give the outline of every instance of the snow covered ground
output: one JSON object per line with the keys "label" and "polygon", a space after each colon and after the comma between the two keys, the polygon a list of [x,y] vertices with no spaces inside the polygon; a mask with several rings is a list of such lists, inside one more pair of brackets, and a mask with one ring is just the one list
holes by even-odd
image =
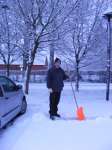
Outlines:
{"label": "snow covered ground", "polygon": [[100,84],[92,83],[94,84],[86,83],[82,83],[80,88],[80,92],[76,93],[78,104],[84,108],[84,112],[87,120],[81,121],[76,120],[76,107],[73,99],[73,95],[71,89],[70,84],[66,83],[64,89],[62,93],[61,100],[59,106],[59,112],[63,118],[59,120],[51,121],[48,116],[49,103],[48,96],[49,94],[46,88],[46,84],[31,84],[30,89],[30,93],[27,99],[28,103],[28,109],[26,114],[18,118],[14,121],[13,125],[9,126],[6,130],[0,130],[0,150],[111,150],[112,148],[112,91],[112,87],[111,85],[110,99],[109,103],[105,101],[105,84]]}

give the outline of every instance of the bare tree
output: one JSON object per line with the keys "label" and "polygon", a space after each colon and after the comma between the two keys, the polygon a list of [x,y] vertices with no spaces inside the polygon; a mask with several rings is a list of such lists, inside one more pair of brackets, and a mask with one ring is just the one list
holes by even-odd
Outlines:
{"label": "bare tree", "polygon": [[[9,76],[10,74],[10,64],[11,64],[15,61],[17,61],[17,57],[18,59],[20,55],[19,54],[17,51],[18,47],[17,46],[18,41],[17,36],[16,23],[16,19],[15,21],[13,13],[10,7],[6,4],[2,4],[1,6],[1,10],[0,19],[1,17],[0,26],[1,30],[0,41],[0,57],[2,61],[3,61],[6,66],[6,75]],[[14,18],[15,24],[13,21]]]}
{"label": "bare tree", "polygon": [[[72,1],[73,6],[68,0],[65,0],[64,2],[61,0],[55,0],[57,1],[49,0],[51,1],[45,0],[29,0],[25,3],[29,3],[29,8],[27,14],[25,12],[23,1],[19,0],[16,0],[17,3],[24,19],[29,25],[29,32],[28,32],[30,39],[29,59],[29,62],[27,68],[26,75],[25,88],[25,92],[28,93],[30,76],[31,72],[31,69],[35,59],[36,53],[37,53],[39,48],[45,43],[48,43],[54,40],[55,42],[58,38],[59,37],[55,37],[55,39],[52,39],[52,35],[51,37],[50,35],[58,30],[64,23],[64,22],[69,15],[73,10],[76,7],[77,1]],[[57,23],[55,27],[53,29],[52,26],[56,19],[57,21]],[[67,9],[68,8],[70,9]]]}
{"label": "bare tree", "polygon": [[[98,29],[98,27],[101,23],[100,15],[104,6],[104,1],[96,1],[92,0],[90,1],[80,0],[79,4],[75,11],[69,19],[70,25],[71,28],[72,26],[72,32],[68,33],[64,39],[65,39],[64,46],[65,46],[64,51],[61,51],[61,55],[63,52],[63,56],[65,53],[65,56],[68,60],[74,64],[74,67],[76,79],[76,88],[77,92],[79,88],[80,68],[88,65],[90,64],[84,62],[88,62],[89,57],[91,57],[92,60],[93,53],[95,56],[95,51],[92,47],[98,42],[94,39],[97,39],[97,37],[95,37],[95,33],[97,33],[96,28]],[[102,49],[101,47],[100,51],[100,53]],[[96,53],[100,50],[96,49],[98,50]]]}

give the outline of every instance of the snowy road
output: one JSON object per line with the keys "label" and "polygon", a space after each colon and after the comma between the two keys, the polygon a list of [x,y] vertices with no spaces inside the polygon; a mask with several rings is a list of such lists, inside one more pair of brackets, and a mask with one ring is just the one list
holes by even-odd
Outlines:
{"label": "snowy road", "polygon": [[[65,88],[62,94],[61,101],[59,107],[59,111],[62,117],[67,120],[61,120],[51,121],[48,117],[48,93],[46,89],[45,84],[31,84],[30,94],[28,98],[28,109],[25,115],[18,118],[14,121],[13,125],[9,126],[6,130],[0,130],[0,149],[3,150],[38,150],[36,149],[43,150],[75,150],[73,149],[82,150],[111,150],[112,146],[112,139],[111,141],[112,133],[112,118],[109,116],[112,116],[112,102],[107,102],[103,99],[105,99],[105,84],[81,84],[81,90],[79,94],[77,93],[78,104],[84,107],[85,114],[88,119],[82,122],[75,120],[75,107],[71,90],[69,83],[65,85]],[[112,94],[111,97],[112,99]]]}

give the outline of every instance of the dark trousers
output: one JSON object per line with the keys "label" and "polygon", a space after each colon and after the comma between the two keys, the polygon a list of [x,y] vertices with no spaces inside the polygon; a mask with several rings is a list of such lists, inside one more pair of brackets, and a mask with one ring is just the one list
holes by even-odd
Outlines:
{"label": "dark trousers", "polygon": [[49,113],[50,115],[54,115],[57,114],[58,109],[57,105],[58,106],[60,99],[61,92],[54,92],[50,93],[50,108]]}

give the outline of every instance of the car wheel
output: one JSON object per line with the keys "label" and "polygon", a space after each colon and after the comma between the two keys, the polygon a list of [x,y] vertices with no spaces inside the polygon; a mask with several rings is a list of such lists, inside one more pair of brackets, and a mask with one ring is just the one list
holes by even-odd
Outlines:
{"label": "car wheel", "polygon": [[21,109],[20,114],[24,114],[25,113],[27,109],[27,104],[25,96],[22,101]]}

